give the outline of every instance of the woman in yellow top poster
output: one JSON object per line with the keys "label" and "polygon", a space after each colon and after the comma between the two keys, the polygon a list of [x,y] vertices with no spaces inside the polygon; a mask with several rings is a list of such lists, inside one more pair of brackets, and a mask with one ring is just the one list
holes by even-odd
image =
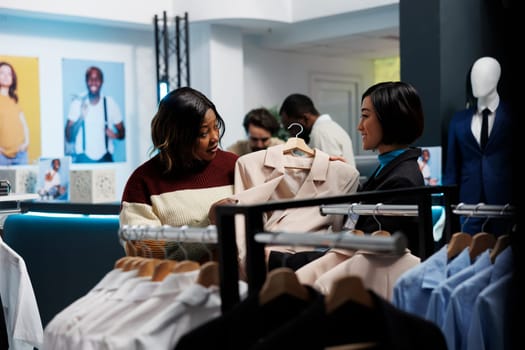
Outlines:
{"label": "woman in yellow top poster", "polygon": [[0,61],[0,165],[15,165],[28,163],[29,131],[24,114],[18,103],[17,86],[17,78],[16,73],[12,65],[4,61]]}

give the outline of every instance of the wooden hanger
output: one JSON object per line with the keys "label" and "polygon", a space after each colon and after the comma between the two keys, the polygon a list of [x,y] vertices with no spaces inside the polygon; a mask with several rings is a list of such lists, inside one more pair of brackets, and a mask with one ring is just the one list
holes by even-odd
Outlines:
{"label": "wooden hanger", "polygon": [[136,256],[140,255],[136,246],[132,241],[126,241],[125,244],[125,251],[128,256]]}
{"label": "wooden hanger", "polygon": [[287,267],[282,267],[271,270],[268,274],[265,281],[259,293],[259,301],[261,305],[266,304],[280,295],[287,294],[305,301],[309,299],[309,293],[305,286],[300,283],[294,271]]}
{"label": "wooden hanger", "polygon": [[510,236],[509,234],[505,234],[498,237],[492,250],[490,254],[490,259],[492,263],[494,263],[497,256],[510,245],[511,239],[510,241]]}
{"label": "wooden hanger", "polygon": [[284,146],[283,153],[290,153],[294,151],[294,150],[298,150],[304,153],[309,156],[313,156],[315,155],[315,151],[310,148],[305,142],[302,138],[296,137],[290,137],[287,141]]}
{"label": "wooden hanger", "polygon": [[175,273],[179,273],[193,271],[200,269],[200,264],[197,262],[189,260],[178,261],[177,264],[172,268],[171,272]]}
{"label": "wooden hanger", "polygon": [[472,241],[469,247],[469,253],[471,261],[473,261],[480,254],[486,250],[494,247],[496,240],[495,235],[485,232],[479,232],[472,237]]}
{"label": "wooden hanger", "polygon": [[472,241],[472,236],[469,234],[461,231],[453,234],[447,246],[447,259],[450,260],[457,256],[458,254],[466,248],[469,247]]}
{"label": "wooden hanger", "polygon": [[373,308],[373,301],[369,293],[365,288],[361,277],[353,275],[346,276],[334,281],[333,285],[325,300],[326,310],[328,314],[334,311],[339,307],[350,301],[356,302],[368,307]]}
{"label": "wooden hanger", "polygon": [[123,270],[125,271],[129,271],[134,269],[138,267],[138,264],[142,262],[145,258],[137,256],[134,256],[127,260],[123,266]]}
{"label": "wooden hanger", "polygon": [[129,269],[134,269],[139,270],[140,266],[150,260],[150,258],[142,257],[135,257],[137,258],[128,265]]}
{"label": "wooden hanger", "polygon": [[219,266],[217,262],[213,261],[209,261],[202,265],[198,274],[196,282],[201,285],[207,288],[213,285],[219,286],[220,282],[219,271]]}
{"label": "wooden hanger", "polygon": [[126,256],[119,258],[115,263],[114,268],[123,268],[123,267],[130,258],[133,258],[130,256]]}
{"label": "wooden hanger", "polygon": [[298,123],[291,123],[288,128],[289,130],[291,126],[296,125],[302,129],[293,137],[289,137],[285,144],[284,143],[283,153],[290,153],[294,151],[294,150],[298,150],[304,153],[309,156],[315,156],[315,151],[308,146],[303,139],[298,137],[303,131],[303,126]]}
{"label": "wooden hanger", "polygon": [[379,236],[390,237],[391,235],[392,234],[388,231],[384,230],[377,230],[371,233],[372,236]]}
{"label": "wooden hanger", "polygon": [[152,277],[152,281],[158,282],[163,280],[168,274],[172,272],[173,267],[177,264],[177,262],[173,260],[169,260],[165,259],[167,260],[161,260],[161,261],[155,268]]}
{"label": "wooden hanger", "polygon": [[145,260],[140,263],[138,269],[138,277],[150,277],[153,275],[155,268],[162,260],[160,259],[149,258],[145,258]]}
{"label": "wooden hanger", "polygon": [[364,231],[357,229],[353,228],[355,229],[352,229],[348,232],[353,234],[355,235],[362,236],[364,235]]}

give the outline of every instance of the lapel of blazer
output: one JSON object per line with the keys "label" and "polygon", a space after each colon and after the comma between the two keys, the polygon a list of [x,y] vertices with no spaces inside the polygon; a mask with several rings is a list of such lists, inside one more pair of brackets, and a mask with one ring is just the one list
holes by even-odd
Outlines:
{"label": "lapel of blazer", "polygon": [[314,159],[311,167],[305,180],[299,189],[297,193],[295,198],[299,199],[302,198],[313,198],[317,197],[318,193],[318,184],[324,183],[327,179],[327,169],[329,165],[329,157],[327,153],[323,152],[316,148]]}
{"label": "lapel of blazer", "polygon": [[472,132],[471,123],[472,125],[472,120],[476,112],[476,108],[475,107],[471,107],[471,108],[465,110],[465,117],[461,119],[461,123],[458,123],[459,131],[463,130],[464,132],[465,140],[466,140],[471,144],[476,144],[479,151],[480,149],[481,151],[479,144],[474,135]]}
{"label": "lapel of blazer", "polygon": [[[329,155],[317,149],[316,149],[313,161],[310,170],[303,170],[308,172],[305,179],[294,196],[294,199],[314,198],[319,194],[317,182],[318,184],[324,183],[326,180],[327,169],[329,165]],[[282,150],[284,147],[283,145],[267,148],[267,155],[265,163],[265,166],[275,167],[272,173],[274,177],[272,181],[283,181],[286,176],[285,160],[285,156]],[[285,216],[292,212],[297,210],[297,208],[290,208],[273,212],[268,222],[278,222]],[[275,190],[277,187],[276,183]]]}
{"label": "lapel of blazer", "polygon": [[501,100],[495,112],[495,117],[494,121],[489,137],[486,147],[489,147],[491,143],[492,143],[499,137],[507,137],[512,132],[506,132],[505,129],[511,130],[508,124],[508,115],[506,107],[504,103]]}

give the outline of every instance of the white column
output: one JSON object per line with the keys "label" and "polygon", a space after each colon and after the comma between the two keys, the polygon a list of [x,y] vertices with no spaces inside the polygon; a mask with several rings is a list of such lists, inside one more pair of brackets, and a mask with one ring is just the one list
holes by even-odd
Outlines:
{"label": "white column", "polygon": [[190,27],[190,83],[192,87],[202,92],[215,104],[218,111],[226,123],[226,133],[222,141],[223,148],[227,147],[238,139],[246,137],[242,125],[242,120],[246,112],[244,104],[244,64],[242,35],[240,29],[221,25],[195,24]]}

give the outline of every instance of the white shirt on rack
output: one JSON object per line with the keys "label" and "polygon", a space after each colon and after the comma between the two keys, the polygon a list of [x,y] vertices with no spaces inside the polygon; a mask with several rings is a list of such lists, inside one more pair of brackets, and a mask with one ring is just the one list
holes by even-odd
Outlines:
{"label": "white shirt on rack", "polygon": [[43,328],[36,299],[28,272],[24,261],[22,257],[12,249],[0,238],[0,266],[2,267],[0,271],[0,292],[6,325],[10,350],[33,350],[34,347],[40,348],[43,342]]}
{"label": "white shirt on rack", "polygon": [[102,280],[83,297],[74,302],[56,315],[46,326],[44,330],[44,342],[42,350],[49,350],[68,349],[67,345],[64,343],[63,336],[67,331],[73,328],[80,323],[82,319],[100,304],[107,300],[126,280],[137,277],[137,270],[124,271],[121,269],[114,269],[109,272]]}

